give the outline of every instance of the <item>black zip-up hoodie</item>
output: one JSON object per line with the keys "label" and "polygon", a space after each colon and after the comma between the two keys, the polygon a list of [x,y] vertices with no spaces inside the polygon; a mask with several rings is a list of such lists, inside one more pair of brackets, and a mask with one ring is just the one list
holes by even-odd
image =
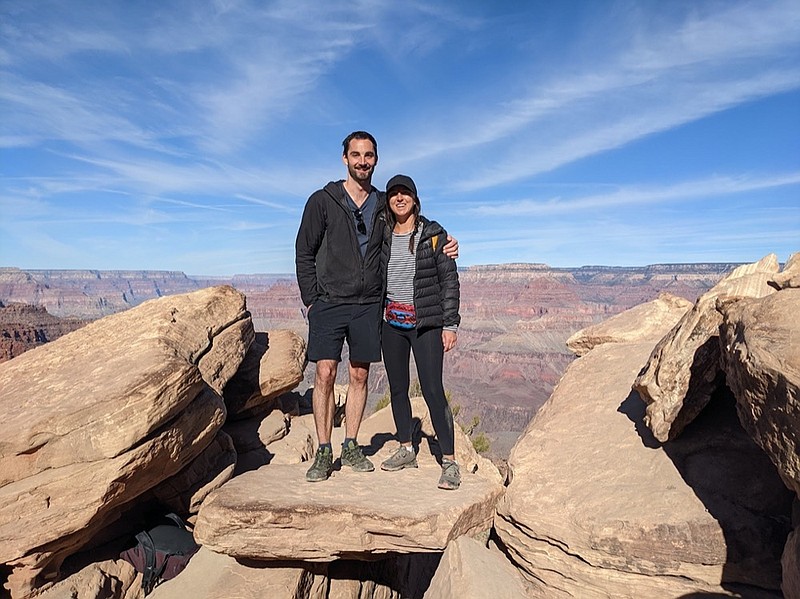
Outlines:
{"label": "black zip-up hoodie", "polygon": [[383,275],[381,265],[382,236],[385,225],[385,194],[373,188],[379,195],[365,257],[361,256],[353,215],[345,199],[344,180],[329,182],[324,188],[313,193],[306,204],[296,240],[296,274],[303,304],[308,307],[318,299],[335,304],[352,303],[361,304],[383,301]]}

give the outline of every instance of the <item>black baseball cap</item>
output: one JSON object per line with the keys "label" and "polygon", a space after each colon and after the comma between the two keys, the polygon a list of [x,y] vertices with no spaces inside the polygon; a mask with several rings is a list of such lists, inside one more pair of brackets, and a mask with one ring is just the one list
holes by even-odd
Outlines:
{"label": "black baseball cap", "polygon": [[412,192],[414,197],[418,196],[416,185],[410,176],[399,174],[392,177],[386,184],[386,192],[388,193],[392,188],[400,186],[407,188]]}

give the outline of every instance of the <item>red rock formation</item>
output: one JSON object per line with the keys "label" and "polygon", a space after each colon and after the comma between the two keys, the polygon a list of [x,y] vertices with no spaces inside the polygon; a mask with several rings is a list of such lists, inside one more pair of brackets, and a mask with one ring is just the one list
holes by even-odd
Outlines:
{"label": "red rock formation", "polygon": [[51,315],[44,308],[25,304],[15,303],[5,305],[0,301],[0,362],[6,361],[46,342],[52,341],[61,336],[84,326],[88,321],[73,319],[62,319]]}

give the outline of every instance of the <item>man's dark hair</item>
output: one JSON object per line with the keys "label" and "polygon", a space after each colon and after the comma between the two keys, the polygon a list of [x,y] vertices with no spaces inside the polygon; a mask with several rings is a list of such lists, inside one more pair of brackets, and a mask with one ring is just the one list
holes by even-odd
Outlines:
{"label": "man's dark hair", "polygon": [[378,151],[377,147],[377,143],[373,135],[365,131],[356,131],[349,134],[343,141],[343,156],[346,156],[348,151],[351,140],[355,139],[364,140],[368,140],[372,142],[376,155]]}

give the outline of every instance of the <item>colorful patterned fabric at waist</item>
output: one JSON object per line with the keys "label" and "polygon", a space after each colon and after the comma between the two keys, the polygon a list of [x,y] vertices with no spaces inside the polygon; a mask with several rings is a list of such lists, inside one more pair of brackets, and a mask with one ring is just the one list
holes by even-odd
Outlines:
{"label": "colorful patterned fabric at waist", "polygon": [[387,323],[397,328],[406,329],[413,329],[416,325],[416,314],[414,305],[386,300],[385,319]]}

